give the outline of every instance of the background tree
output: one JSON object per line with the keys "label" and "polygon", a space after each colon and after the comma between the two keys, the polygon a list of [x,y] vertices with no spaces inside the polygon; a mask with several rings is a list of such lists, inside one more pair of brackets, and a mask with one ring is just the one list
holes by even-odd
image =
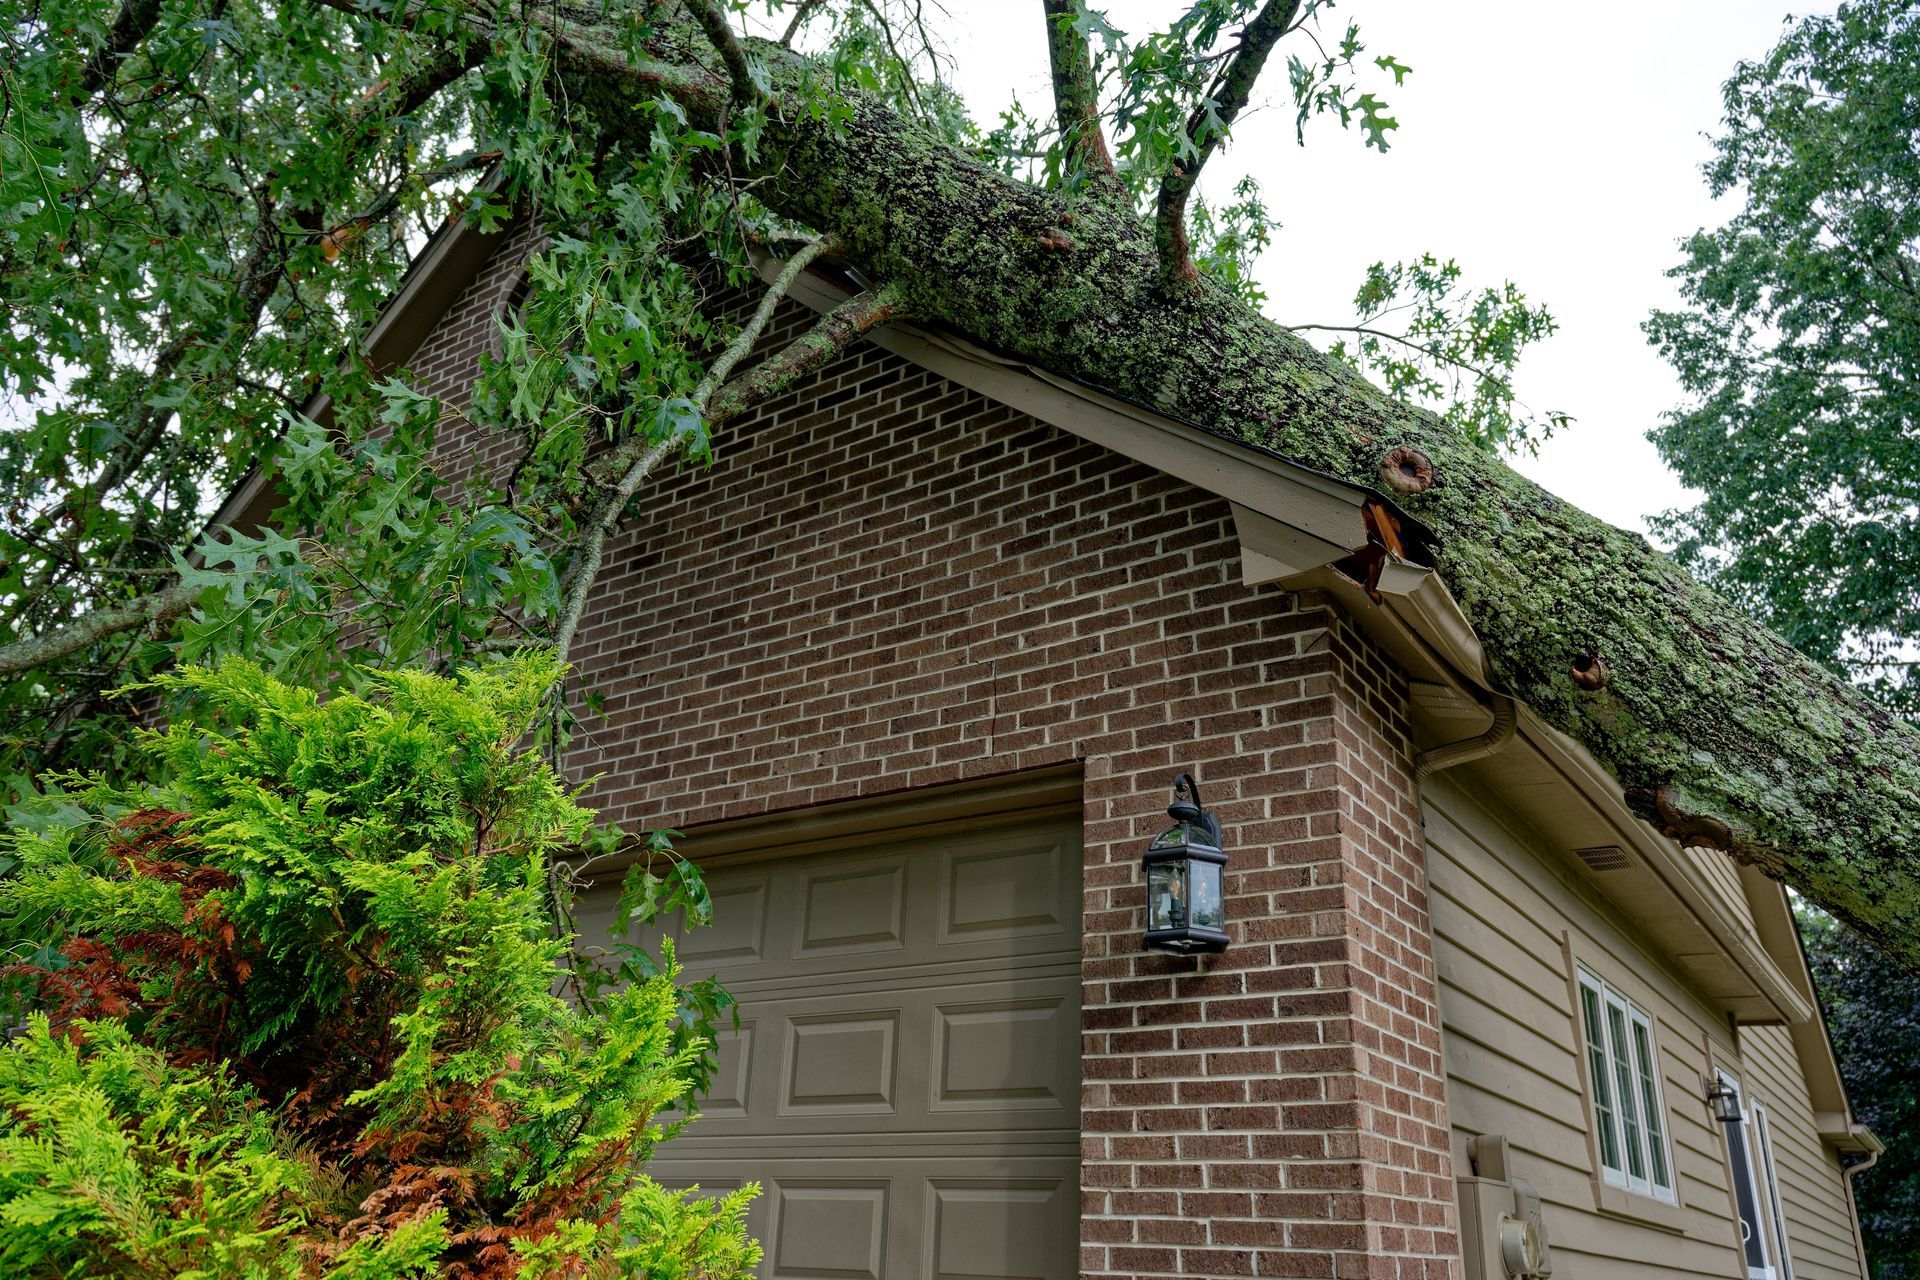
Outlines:
{"label": "background tree", "polygon": [[[1735,196],[1741,207],[1724,225],[1692,235],[1676,269],[1687,307],[1653,315],[1646,330],[1677,370],[1690,401],[1650,434],[1666,460],[1705,499],[1658,522],[1684,561],[1794,642],[1899,710],[1920,708],[1920,681],[1912,680],[1920,625],[1920,294],[1920,6],[1909,0],[1864,0],[1793,22],[1767,57],[1738,66],[1725,86],[1725,129],[1704,172],[1715,196]],[[1889,1150],[1854,1183],[1874,1274],[1887,1278],[1920,1276],[1920,1113],[1910,1067],[1920,1043],[1920,985],[1830,916],[1803,906],[1802,930],[1851,1101]]]}
{"label": "background tree", "polygon": [[1815,984],[1839,1055],[1848,1093],[1856,1114],[1887,1146],[1872,1168],[1855,1175],[1853,1183],[1869,1265],[1876,1280],[1911,1280],[1920,1274],[1920,1153],[1913,1136],[1920,1133],[1920,1081],[1912,1068],[1920,1049],[1920,992],[1911,975],[1823,912],[1803,906],[1796,912]]}
{"label": "background tree", "polygon": [[1688,563],[1806,652],[1863,681],[1892,706],[1920,708],[1912,640],[1920,631],[1920,326],[1920,6],[1909,0],[1857,0],[1831,15],[1796,20],[1766,58],[1740,65],[1725,85],[1725,128],[1704,171],[1713,195],[1737,198],[1739,208],[1722,226],[1693,234],[1675,276],[1687,306],[1652,316],[1647,334],[1673,365],[1691,399],[1650,434],[1666,462],[1706,497],[1693,509],[1669,513],[1659,527]]}
{"label": "background tree", "polygon": [[[589,0],[531,9],[484,0],[31,0],[6,9],[0,32],[0,383],[21,421],[0,437],[0,762],[16,795],[38,792],[50,765],[79,762],[169,786],[101,692],[163,664],[248,656],[285,687],[332,690],[331,706],[384,705],[423,670],[465,671],[530,642],[566,655],[610,538],[659,468],[701,458],[713,428],[786,389],[883,323],[912,319],[1396,495],[1414,555],[1432,560],[1485,640],[1491,678],[1611,767],[1640,813],[1667,833],[1756,863],[1920,964],[1920,736],[1645,546],[1525,483],[1487,449],[1535,430],[1497,390],[1504,362],[1550,323],[1504,290],[1464,295],[1444,259],[1380,266],[1364,285],[1350,346],[1388,393],[1259,312],[1245,262],[1274,230],[1251,190],[1206,204],[1200,179],[1260,87],[1282,75],[1303,129],[1334,120],[1384,150],[1394,124],[1383,96],[1407,69],[1329,19],[1325,0],[1200,0],[1144,36],[1117,32],[1078,0],[1045,0],[1035,18],[1053,70],[1054,110],[977,130],[940,78],[914,7],[873,0],[768,5],[779,39],[745,35],[749,5],[707,0]],[[487,226],[524,215],[548,234],[468,418],[366,368],[353,346],[424,232],[454,216]],[[464,1224],[510,1221],[518,1249],[593,1245],[495,1184],[483,1160],[472,1190],[407,1188],[393,1203],[451,1196],[442,1228],[421,1219],[409,1248],[492,1248]],[[109,1075],[137,1065],[158,1092],[83,1101],[90,1113],[169,1115],[166,1027],[240,997],[213,989],[153,1025],[133,1025]],[[446,429],[506,434],[520,458],[498,488],[450,488],[426,464],[433,437]],[[76,895],[222,893],[232,888],[194,863],[150,875],[137,848],[61,885]],[[862,290],[782,350],[761,349],[775,307],[801,270],[831,268]],[[242,473],[261,464],[287,497],[275,530],[214,530],[180,555]],[[1899,381],[1862,339],[1898,326],[1889,305],[1808,405],[1807,438],[1835,436],[1831,389]],[[208,1114],[242,1117],[277,1077],[219,1032],[211,1041],[238,1064]],[[1910,233],[1841,220],[1863,269],[1901,279]],[[65,959],[69,982],[99,964],[162,965],[135,935]],[[268,1231],[284,1204],[308,1204],[292,1170],[275,1198],[227,1206]],[[433,866],[354,874],[358,894],[433,882]],[[237,981],[220,932],[171,946]],[[1758,322],[1813,344],[1828,331],[1788,306]],[[34,1070],[88,1074],[46,1032]],[[219,1151],[264,1159],[274,1139],[241,1126]],[[567,702],[550,694],[535,722],[558,754]],[[1862,4],[1847,21],[1877,13],[1904,40],[1904,9]],[[1864,115],[1843,162],[1883,143]],[[503,1082],[540,1068],[485,1051]],[[1872,575],[1881,543],[1859,544],[1850,573]],[[21,919],[75,943],[102,930]],[[1571,679],[1597,655],[1610,675],[1601,689]],[[494,1105],[485,1076],[443,1082]],[[1387,465],[1405,449],[1426,455],[1432,473]],[[1899,455],[1880,451],[1861,470],[1893,476]],[[1866,506],[1875,530],[1909,509]],[[1831,493],[1811,472],[1798,478],[1815,504]],[[150,1167],[202,1158],[174,1146]],[[203,856],[166,843],[161,863]]]}
{"label": "background tree", "polygon": [[[523,742],[557,671],[546,658],[515,661],[455,681],[418,672],[379,676],[369,700],[346,693],[324,701],[238,662],[164,677],[192,708],[165,732],[140,735],[164,783],[132,791],[95,780],[35,809],[5,847],[13,872],[0,888],[0,926],[18,962],[3,971],[14,1036],[0,1051],[0,1269],[23,1280],[77,1275],[247,1277],[731,1277],[750,1274],[760,1255],[741,1225],[753,1188],[710,1199],[660,1189],[642,1171],[653,1146],[678,1128],[710,1042],[687,1023],[670,947],[651,978],[631,971],[638,949],[615,948],[622,976],[580,958],[570,933],[553,930],[549,898],[568,893],[550,859],[588,839],[590,818]],[[705,907],[685,876],[632,875],[621,915]],[[572,1003],[553,991],[571,961]]]}

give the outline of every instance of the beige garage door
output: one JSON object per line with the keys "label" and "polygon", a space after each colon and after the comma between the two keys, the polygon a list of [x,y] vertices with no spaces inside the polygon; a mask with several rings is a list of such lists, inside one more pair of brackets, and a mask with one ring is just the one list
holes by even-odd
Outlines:
{"label": "beige garage door", "polygon": [[658,1154],[652,1172],[666,1184],[722,1189],[755,1179],[764,1189],[748,1223],[765,1248],[762,1276],[843,1280],[1014,1277],[1063,1280],[1077,1272],[1080,918],[1080,835],[1077,817],[967,824],[966,831],[832,852],[722,863],[708,869],[716,922],[677,941],[689,976],[717,973],[740,1003],[741,1027],[718,1046],[719,1068],[700,1120]]}

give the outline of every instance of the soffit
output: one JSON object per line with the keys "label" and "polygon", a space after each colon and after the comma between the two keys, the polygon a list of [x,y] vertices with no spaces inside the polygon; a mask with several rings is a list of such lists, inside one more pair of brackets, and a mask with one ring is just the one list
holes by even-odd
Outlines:
{"label": "soffit", "polygon": [[[1372,541],[1369,508],[1391,508],[1382,495],[1288,461],[1272,452],[1151,411],[1050,371],[997,355],[953,335],[898,322],[872,332],[867,340],[947,379],[1072,434],[1228,500],[1241,542],[1244,579],[1255,586],[1350,557]],[[817,311],[826,312],[851,297],[851,288],[820,272],[811,270],[792,283],[789,296]],[[1426,535],[1417,524],[1395,509],[1390,515],[1395,527],[1417,541]],[[782,265],[773,258],[761,258],[761,274],[772,277]]]}
{"label": "soffit", "polygon": [[[1686,850],[1633,815],[1617,782],[1587,750],[1522,706],[1517,732],[1507,748],[1464,767],[1536,830],[1584,881],[1670,956],[1699,992],[1740,1024],[1803,1024],[1814,1016],[1814,1006],[1752,931],[1730,914],[1697,860],[1703,851]],[[1484,650],[1434,571],[1393,559],[1378,573],[1377,605],[1362,585],[1330,566],[1295,581],[1326,591],[1403,666],[1415,683],[1409,704],[1416,723],[1433,743],[1466,740],[1485,730],[1492,718],[1479,695],[1489,687]]]}

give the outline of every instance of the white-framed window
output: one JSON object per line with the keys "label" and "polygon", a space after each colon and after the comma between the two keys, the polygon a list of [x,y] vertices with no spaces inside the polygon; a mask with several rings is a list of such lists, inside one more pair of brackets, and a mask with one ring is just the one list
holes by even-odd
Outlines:
{"label": "white-framed window", "polygon": [[1604,1180],[1611,1185],[1669,1203],[1677,1202],[1652,1022],[1647,1013],[1602,979],[1582,967],[1578,972],[1583,1032],[1598,1152]]}
{"label": "white-framed window", "polygon": [[1764,1104],[1745,1095],[1737,1081],[1723,1071],[1715,1072],[1720,1082],[1739,1093],[1741,1121],[1725,1123],[1729,1170],[1748,1280],[1792,1280],[1793,1275],[1771,1143],[1768,1117]]}

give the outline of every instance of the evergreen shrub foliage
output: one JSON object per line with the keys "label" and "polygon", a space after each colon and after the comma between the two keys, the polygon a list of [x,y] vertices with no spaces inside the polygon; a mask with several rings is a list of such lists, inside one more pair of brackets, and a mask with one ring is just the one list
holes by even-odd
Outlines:
{"label": "evergreen shrub foliage", "polygon": [[[16,962],[4,969],[12,1032],[0,1055],[0,1273],[10,1277],[514,1277],[637,1276],[721,1280],[750,1273],[760,1254],[742,1226],[752,1187],[714,1199],[660,1188],[643,1173],[652,1148],[687,1122],[689,1086],[703,1076],[708,1043],[689,1011],[715,1008],[712,993],[683,987],[669,946],[655,963],[625,944],[612,949],[621,983],[581,980],[556,853],[611,839],[523,743],[558,672],[552,660],[530,656],[455,679],[408,671],[375,676],[367,693],[320,698],[242,663],[183,669],[156,682],[179,706],[170,729],[141,736],[163,782],[137,792],[75,777],[60,802],[21,819],[5,842],[0,914]],[[695,876],[633,876],[622,916],[701,906]]]}

